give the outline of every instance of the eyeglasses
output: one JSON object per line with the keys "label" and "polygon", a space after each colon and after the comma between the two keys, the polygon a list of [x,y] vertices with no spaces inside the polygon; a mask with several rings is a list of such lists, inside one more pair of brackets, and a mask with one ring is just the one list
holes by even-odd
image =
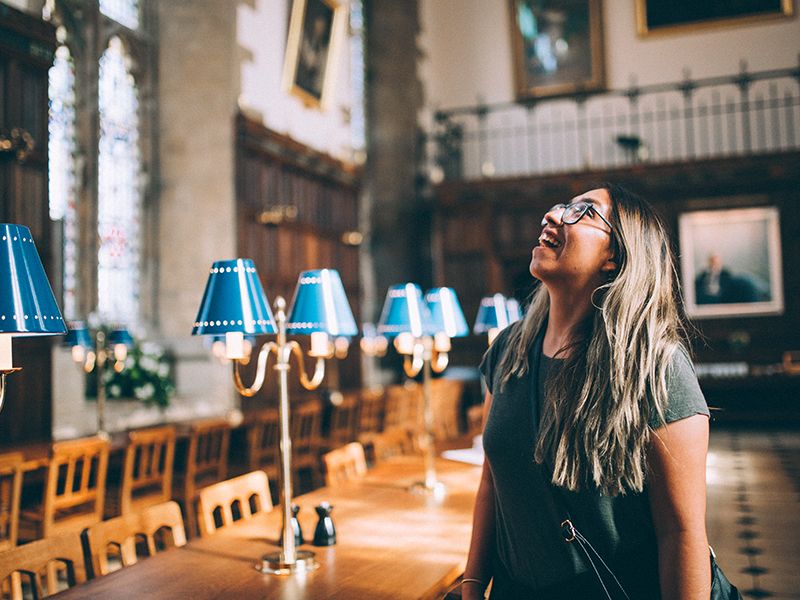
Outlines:
{"label": "eyeglasses", "polygon": [[[562,223],[569,225],[579,222],[588,212],[591,216],[596,215],[610,228],[612,236],[614,233],[614,228],[611,224],[591,203],[584,201],[577,202],[568,204],[560,203],[553,206],[544,214],[548,214],[560,210],[562,211],[560,217]],[[546,218],[543,218],[541,225],[544,226],[547,224]]]}

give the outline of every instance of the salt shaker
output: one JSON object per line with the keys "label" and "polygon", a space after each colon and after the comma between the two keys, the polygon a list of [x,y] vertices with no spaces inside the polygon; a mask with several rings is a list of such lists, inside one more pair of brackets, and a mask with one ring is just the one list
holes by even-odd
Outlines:
{"label": "salt shaker", "polygon": [[291,528],[294,534],[295,542],[295,546],[299,546],[304,544],[304,538],[302,530],[299,521],[297,517],[300,509],[299,505],[292,503],[291,508],[292,515],[290,523],[291,523]]}
{"label": "salt shaker", "polygon": [[324,502],[315,507],[319,519],[315,530],[313,542],[314,546],[329,546],[336,544],[336,533],[333,521],[330,515],[333,508],[328,502]]}

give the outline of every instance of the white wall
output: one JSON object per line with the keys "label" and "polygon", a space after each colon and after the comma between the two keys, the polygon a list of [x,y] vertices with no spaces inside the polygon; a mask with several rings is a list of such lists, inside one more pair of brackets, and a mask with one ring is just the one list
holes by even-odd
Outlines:
{"label": "white wall", "polygon": [[327,75],[335,77],[335,89],[327,111],[305,107],[300,99],[285,92],[281,85],[289,18],[289,2],[285,0],[257,0],[249,5],[242,3],[237,8],[237,39],[240,49],[241,90],[238,104],[245,112],[259,114],[268,128],[288,136],[306,145],[345,161],[352,159],[350,126],[346,115],[352,104],[350,85],[350,46],[345,27],[339,32],[342,36],[335,59],[335,68]]}
{"label": "white wall", "polygon": [[[678,81],[683,78],[683,67],[689,67],[694,78],[738,73],[740,59],[747,59],[751,71],[797,66],[800,49],[800,22],[799,18],[763,21],[758,24],[705,29],[700,32],[663,34],[641,38],[636,33],[634,0],[606,0],[603,6],[607,85],[611,90],[628,86],[634,74],[639,85]],[[489,103],[513,100],[513,79],[508,0],[420,0],[421,32],[419,43],[423,53],[421,75],[426,86],[426,104],[435,108],[474,105],[479,97]]]}

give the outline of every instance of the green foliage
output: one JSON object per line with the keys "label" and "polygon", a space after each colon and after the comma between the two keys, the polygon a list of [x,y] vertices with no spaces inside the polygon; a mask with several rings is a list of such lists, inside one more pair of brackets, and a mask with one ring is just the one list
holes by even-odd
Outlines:
{"label": "green foliage", "polygon": [[[175,389],[172,377],[171,361],[162,348],[152,343],[137,344],[128,351],[124,369],[118,373],[114,366],[113,352],[109,359],[102,374],[107,400],[124,399],[137,399],[148,405],[168,406]],[[94,371],[88,375],[87,397],[96,397],[96,375]]]}

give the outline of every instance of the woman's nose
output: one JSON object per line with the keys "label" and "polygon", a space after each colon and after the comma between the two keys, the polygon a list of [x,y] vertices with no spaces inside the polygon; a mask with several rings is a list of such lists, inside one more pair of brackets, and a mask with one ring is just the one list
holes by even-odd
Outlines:
{"label": "woman's nose", "polygon": [[562,213],[563,215],[563,210],[556,209],[552,209],[545,213],[541,222],[541,226],[544,227],[550,223],[555,226],[559,226],[563,224],[561,218]]}

